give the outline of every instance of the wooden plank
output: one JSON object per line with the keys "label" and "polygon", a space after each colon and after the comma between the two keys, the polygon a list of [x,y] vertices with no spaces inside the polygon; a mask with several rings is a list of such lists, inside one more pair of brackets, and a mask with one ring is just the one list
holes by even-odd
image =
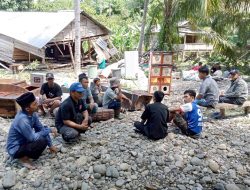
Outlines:
{"label": "wooden plank", "polygon": [[75,65],[74,56],[72,50],[71,44],[69,42],[68,45],[69,49],[72,62],[72,63],[73,69]]}
{"label": "wooden plank", "polygon": [[62,55],[64,56],[63,52],[61,50],[57,44],[58,43],[54,42],[55,45],[61,54]]}
{"label": "wooden plank", "polygon": [[1,66],[5,69],[9,71],[11,71],[11,69],[10,69],[1,63],[0,62],[0,66]]}

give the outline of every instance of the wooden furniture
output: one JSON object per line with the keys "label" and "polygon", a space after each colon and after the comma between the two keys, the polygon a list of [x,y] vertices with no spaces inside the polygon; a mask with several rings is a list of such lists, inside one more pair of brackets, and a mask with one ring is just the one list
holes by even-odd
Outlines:
{"label": "wooden furniture", "polygon": [[40,91],[40,87],[30,86],[24,81],[18,81],[10,79],[1,79],[0,82],[0,116],[3,117],[14,117],[17,112],[20,108],[16,101],[15,101],[17,97],[18,97],[24,93],[29,91],[34,93],[35,96],[38,96]]}
{"label": "wooden furniture", "polygon": [[112,109],[108,109],[100,107],[99,107],[96,114],[92,117],[92,119],[94,122],[103,121],[104,121],[114,118],[114,110]]}
{"label": "wooden furniture", "polygon": [[173,52],[151,52],[150,54],[149,73],[149,85],[148,92],[153,95],[154,91],[160,90],[165,93],[164,94],[168,95],[170,94],[172,78],[173,57],[173,56]]}
{"label": "wooden furniture", "polygon": [[250,113],[250,101],[245,101],[243,105],[239,105],[224,103],[218,103],[215,108],[220,110],[221,116],[224,117],[225,117],[225,114],[226,110],[234,109],[238,108],[242,108],[244,109],[244,113],[246,114]]}

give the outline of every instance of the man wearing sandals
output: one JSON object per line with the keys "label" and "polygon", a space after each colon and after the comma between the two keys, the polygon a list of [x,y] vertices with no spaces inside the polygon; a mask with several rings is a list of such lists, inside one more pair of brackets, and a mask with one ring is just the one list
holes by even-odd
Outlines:
{"label": "man wearing sandals", "polygon": [[30,160],[31,159],[38,159],[47,146],[49,147],[51,153],[56,153],[57,151],[56,147],[53,146],[50,138],[49,133],[57,134],[56,128],[50,128],[43,126],[39,120],[36,112],[38,108],[38,104],[35,97],[33,93],[27,92],[16,99],[16,102],[20,105],[22,109],[15,117],[9,130],[7,141],[7,151],[11,157],[15,159],[19,159],[24,166],[30,169],[35,169]]}
{"label": "man wearing sandals", "polygon": [[39,103],[39,108],[41,111],[41,115],[45,115],[46,113],[44,108],[46,108],[48,109],[51,116],[54,116],[53,111],[56,108],[60,106],[61,101],[62,91],[60,87],[57,83],[54,82],[54,77],[53,73],[48,73],[47,72],[46,77],[47,82],[42,85],[40,92],[41,98],[40,96]]}

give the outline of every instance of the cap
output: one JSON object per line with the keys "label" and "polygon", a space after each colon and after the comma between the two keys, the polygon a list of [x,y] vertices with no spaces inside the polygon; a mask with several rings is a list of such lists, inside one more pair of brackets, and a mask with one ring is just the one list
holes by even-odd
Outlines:
{"label": "cap", "polygon": [[110,81],[110,87],[118,87],[120,83],[120,80],[117,78],[111,78]]}
{"label": "cap", "polygon": [[16,101],[21,107],[25,107],[29,105],[31,103],[35,101],[36,99],[33,93],[31,92],[27,92],[23,94],[16,99]]}
{"label": "cap", "polygon": [[54,79],[54,77],[53,73],[47,73],[46,75],[46,79],[50,79],[50,78]]}
{"label": "cap", "polygon": [[241,73],[239,71],[239,70],[235,69],[231,70],[230,73],[232,75]]}
{"label": "cap", "polygon": [[71,83],[70,89],[70,93],[71,91],[84,92],[84,88],[83,88],[81,83],[80,82],[76,82],[72,84]]}

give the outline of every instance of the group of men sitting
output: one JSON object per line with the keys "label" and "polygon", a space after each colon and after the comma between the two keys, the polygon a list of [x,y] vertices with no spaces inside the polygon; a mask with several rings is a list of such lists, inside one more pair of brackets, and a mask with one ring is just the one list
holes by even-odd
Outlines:
{"label": "group of men sitting", "polygon": [[[100,86],[100,79],[96,78],[90,88],[88,78],[84,73],[79,75],[79,82],[72,83],[69,89],[69,97],[61,103],[62,92],[60,86],[54,82],[54,77],[51,72],[46,75],[47,82],[41,86],[41,97],[37,100],[33,93],[28,92],[15,99],[22,109],[15,117],[9,130],[7,142],[7,151],[12,158],[19,159],[24,166],[33,169],[34,167],[31,163],[30,159],[37,159],[48,146],[51,153],[57,153],[57,148],[53,145],[49,134],[57,135],[58,131],[66,142],[77,142],[81,133],[85,133],[91,126],[91,116],[97,112],[98,106],[102,106],[109,109],[114,109],[115,119],[122,119],[120,114],[122,102],[125,98],[131,105],[131,101],[121,92],[121,85],[119,79],[111,79],[109,88],[103,93]],[[134,122],[135,131],[144,135],[151,139],[156,140],[164,138],[167,136],[168,127],[167,123],[172,122],[180,129],[182,133],[193,138],[199,138],[202,131],[202,114],[199,105],[202,106],[214,108],[218,102],[223,102],[235,104],[242,104],[247,98],[248,92],[246,82],[239,76],[239,71],[235,70],[231,71],[231,84],[228,90],[224,94],[219,96],[219,89],[216,82],[209,75],[208,67],[204,66],[199,69],[199,77],[203,80],[198,94],[193,90],[185,90],[183,98],[185,104],[177,107],[168,107],[162,103],[164,96],[163,91],[155,91],[153,95],[153,103],[146,106],[144,111],[141,116],[141,121]],[[45,107],[49,111],[51,115],[55,115],[55,127],[42,126],[37,113],[39,107],[43,116],[45,112]],[[54,110],[59,107],[57,111]]]}

